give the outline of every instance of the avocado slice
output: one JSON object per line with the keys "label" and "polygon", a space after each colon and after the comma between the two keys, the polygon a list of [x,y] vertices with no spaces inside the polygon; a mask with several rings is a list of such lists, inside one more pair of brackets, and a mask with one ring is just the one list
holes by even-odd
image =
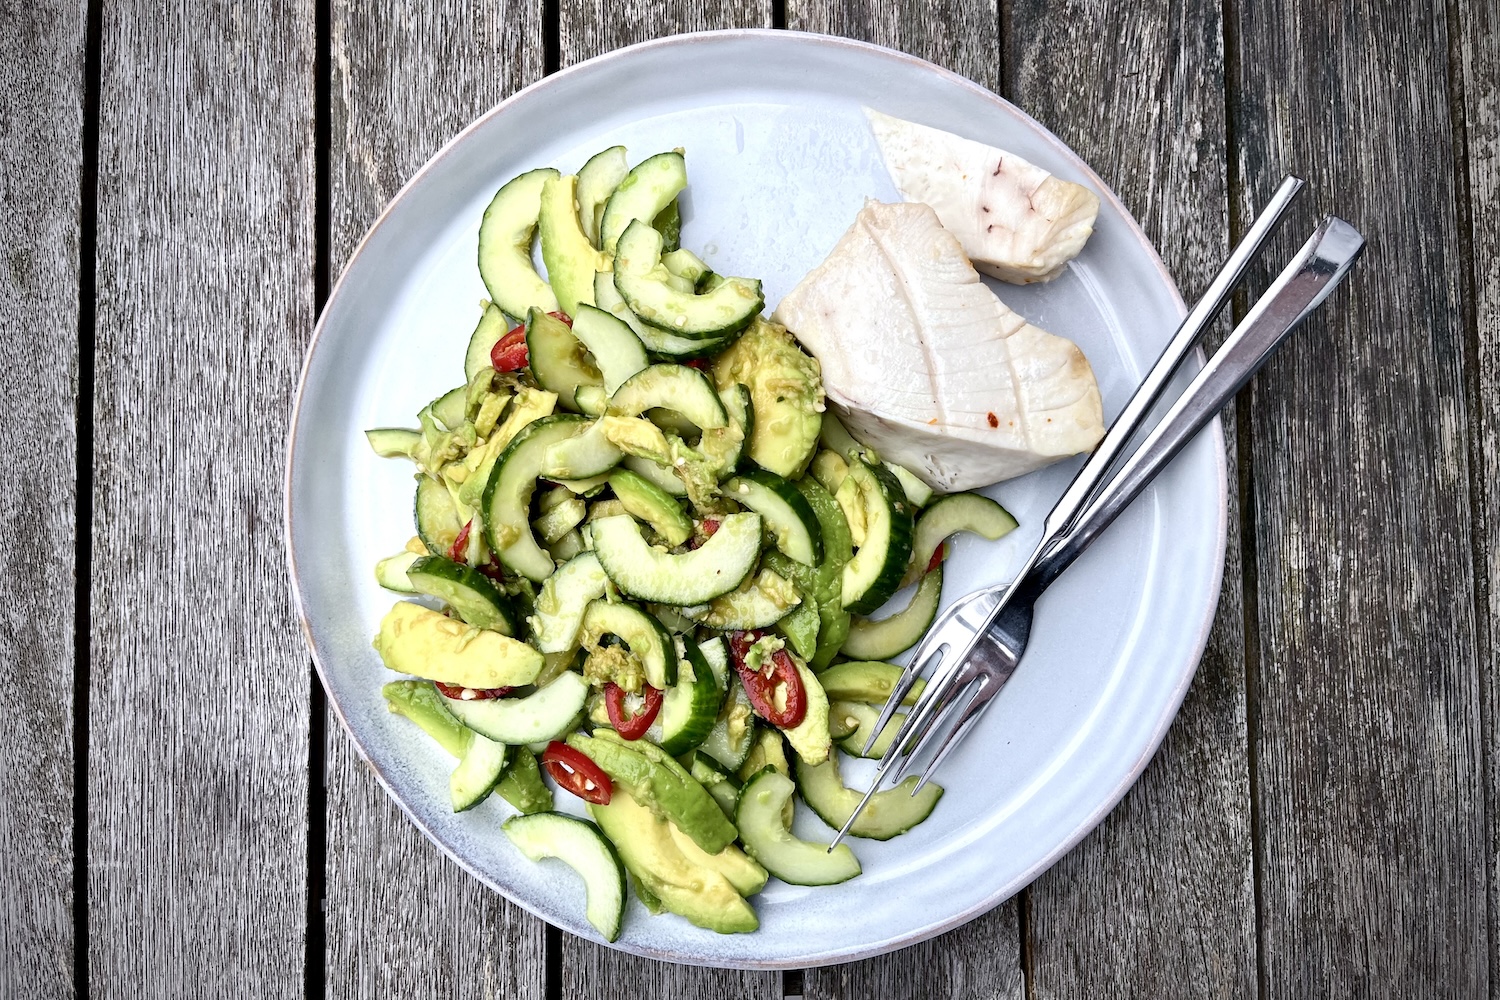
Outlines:
{"label": "avocado slice", "polygon": [[801,475],[817,448],[824,404],[824,394],[819,363],[803,351],[784,326],[762,318],[755,318],[741,337],[720,355],[713,366],[716,385],[722,393],[738,382],[750,388],[753,415],[748,454],[758,466],[792,480]]}
{"label": "avocado slice", "polygon": [[617,850],[648,908],[651,900],[695,925],[721,933],[749,933],[759,928],[755,912],[725,875],[716,869],[691,862],[673,838],[670,824],[617,785],[608,805],[589,804],[590,815]]}
{"label": "avocado slice", "polygon": [[532,684],[544,664],[542,655],[527,644],[492,631],[473,627],[412,602],[398,602],[384,618],[375,645],[386,667],[394,671],[465,687],[483,689]]}
{"label": "avocado slice", "polygon": [[727,820],[716,802],[679,762],[645,740],[627,742],[611,731],[600,729],[593,738],[576,733],[568,737],[567,744],[589,756],[611,778],[617,789],[622,788],[658,816],[675,824],[707,853],[717,854],[734,841],[737,835],[734,825]]}
{"label": "avocado slice", "polygon": [[832,742],[829,727],[829,701],[816,676],[796,654],[788,651],[800,677],[806,696],[806,710],[803,720],[796,726],[782,731],[799,758],[810,765],[822,764],[828,757]]}

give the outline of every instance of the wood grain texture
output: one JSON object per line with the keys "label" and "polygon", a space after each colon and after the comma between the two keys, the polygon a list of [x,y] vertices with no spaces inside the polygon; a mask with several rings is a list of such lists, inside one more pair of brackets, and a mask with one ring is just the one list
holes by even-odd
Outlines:
{"label": "wood grain texture", "polygon": [[[400,812],[359,757],[342,726],[330,714],[327,739],[325,940],[327,997],[381,999],[410,997],[502,998],[543,997],[546,985],[545,925],[491,891],[447,859]],[[384,206],[427,159],[473,119],[544,72],[540,0],[430,4],[392,0],[365,4],[340,0],[332,5],[330,197],[330,265],[335,276]]]}
{"label": "wood grain texture", "polygon": [[1282,244],[1284,253],[1310,228],[1312,209],[1336,211],[1364,231],[1372,243],[1352,281],[1287,345],[1253,387],[1252,444],[1259,650],[1253,658],[1251,737],[1258,793],[1263,996],[1468,997],[1488,993],[1487,882],[1480,688],[1476,646],[1464,331],[1448,85],[1449,25],[1443,8],[1257,0],[1232,4],[1239,41],[1233,127],[1244,177],[1267,181],[1288,169],[1309,179],[1312,195]]}
{"label": "wood grain texture", "polygon": [[[1500,61],[1493,39],[1500,33],[1500,4],[1493,0],[1459,0],[1452,41],[1456,56],[1450,73],[1464,98],[1456,109],[1465,140],[1458,176],[1467,184],[1457,189],[1461,224],[1466,225],[1469,248],[1471,350],[1466,359],[1469,370],[1469,451],[1475,508],[1474,542],[1480,675],[1484,691],[1486,753],[1489,787],[1487,832],[1490,858],[1500,857],[1500,823],[1495,804],[1500,801],[1500,743],[1495,726],[1500,717],[1500,652],[1495,645],[1500,635],[1500,540],[1495,533],[1500,530]],[[1500,996],[1500,938],[1497,934],[1497,916],[1500,912],[1500,867],[1492,863],[1489,882],[1489,969],[1491,998]]]}
{"label": "wood grain texture", "polygon": [[[1029,889],[1033,996],[1040,997],[1133,996],[1200,998],[1252,996],[1256,980],[1255,910],[1246,737],[1243,596],[1233,414],[1224,423],[1229,450],[1231,517],[1223,585],[1210,643],[1184,705],[1156,757],[1133,789],[1099,828]],[[1227,255],[1229,213],[1221,20],[1219,0],[1065,0],[1020,0],[1009,10],[1007,89],[1013,100],[1050,127],[1102,175],[1146,229],[1189,301],[1206,287]]]}
{"label": "wood grain texture", "polygon": [[560,56],[562,68],[614,49],[652,39],[685,32],[732,28],[772,26],[771,0],[625,0],[561,0],[559,7]]}
{"label": "wood grain texture", "polygon": [[[896,998],[1021,998],[1024,994],[1018,904],[1014,899],[965,926],[927,942],[880,958],[805,972],[804,989],[806,997],[852,1000],[873,996]],[[1001,49],[999,12],[993,0],[944,0],[936,6],[911,1],[872,8],[855,0],[787,0],[787,19],[789,28],[844,35],[885,45],[931,60],[998,91],[1000,79]]]}
{"label": "wood grain texture", "polygon": [[[570,1000],[595,1000],[606,997],[670,997],[685,1000],[716,1000],[721,997],[780,998],[782,994],[780,975],[673,965],[631,956],[564,934],[561,943],[561,996]],[[653,38],[686,31],[736,27],[765,27],[771,24],[770,0],[728,0],[670,3],[653,0],[617,4],[602,0],[562,0],[559,8],[560,64],[564,68],[601,53]],[[656,919],[680,919],[664,916]]]}
{"label": "wood grain texture", "polygon": [[94,460],[91,702],[88,804],[90,977],[93,996],[123,999],[302,995],[306,891],[308,680],[306,652],[289,603],[281,530],[284,435],[294,381],[313,319],[314,206],[313,15],[311,3],[214,2],[173,7],[119,0],[103,9],[97,245],[97,380]]}
{"label": "wood grain texture", "polygon": [[0,610],[0,658],[7,666],[3,697],[5,767],[0,769],[0,886],[8,887],[0,907],[0,996],[21,1000],[73,996],[73,796],[74,548],[60,540],[73,538],[77,463],[76,413],[79,327],[80,178],[83,135],[85,14],[81,3],[0,6],[0,32],[12,54],[0,63],[0,236],[5,259],[0,269],[0,390],[11,415],[0,431],[0,475],[9,486],[0,496],[0,562],[9,581],[25,581],[27,597]]}

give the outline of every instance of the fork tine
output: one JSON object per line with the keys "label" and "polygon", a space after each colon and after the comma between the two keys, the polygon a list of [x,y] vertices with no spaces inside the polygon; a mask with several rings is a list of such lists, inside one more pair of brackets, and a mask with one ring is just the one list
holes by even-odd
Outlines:
{"label": "fork tine", "polygon": [[[899,733],[897,738],[903,742],[899,765],[892,777],[892,783],[899,783],[918,758],[953,706],[966,691],[977,675],[971,661],[960,665],[956,669],[933,681],[913,709],[913,714],[924,713],[918,722],[904,738]],[[929,699],[928,692],[934,692]]]}
{"label": "fork tine", "polygon": [[974,693],[968,704],[962,711],[922,773],[911,793],[913,797],[925,786],[953,748],[960,744],[976,723],[985,708],[999,689],[1000,685],[994,684],[988,676],[984,676],[971,689]]}
{"label": "fork tine", "polygon": [[932,663],[935,657],[939,663],[948,650],[947,644],[939,644],[930,652],[920,647],[901,674],[880,713],[862,752],[868,754],[881,733],[892,718],[916,681]]}

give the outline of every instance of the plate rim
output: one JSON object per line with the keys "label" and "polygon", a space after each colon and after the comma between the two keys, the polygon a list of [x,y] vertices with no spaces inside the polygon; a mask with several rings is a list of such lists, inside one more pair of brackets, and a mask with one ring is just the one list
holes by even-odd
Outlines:
{"label": "plate rim", "polygon": [[[545,922],[550,918],[475,868],[444,837],[421,819],[394,789],[382,765],[372,758],[334,695],[317,647],[299,579],[294,541],[292,489],[296,462],[297,430],[314,358],[340,293],[370,243],[408,193],[474,132],[515,104],[555,88],[574,75],[596,70],[600,65],[634,58],[637,53],[740,38],[774,39],[777,44],[854,49],[879,58],[894,59],[937,76],[1020,118],[1043,141],[1094,185],[1096,192],[1126,223],[1130,235],[1165,282],[1180,319],[1188,312],[1177,283],[1133,214],[1086,160],[1025,110],[979,83],[926,59],[879,44],[827,34],[775,28],[729,28],[680,33],[639,42],[605,52],[533,81],[474,119],[437,150],[388,201],[355,246],[330,289],[306,347],[290,413],[283,480],[283,535],[292,605],[330,709],[388,797],[428,840],[478,882]],[[1204,430],[1211,436],[1218,500],[1212,599],[1191,643],[1193,653],[1142,750],[1118,784],[1070,832],[1036,862],[980,902],[941,921],[919,927],[880,944],[808,958],[718,962],[621,941],[605,942],[588,933],[578,935],[622,952],[677,964],[760,971],[774,971],[822,967],[892,953],[960,927],[1002,904],[1054,866],[1106,818],[1141,777],[1174,721],[1205,654],[1222,592],[1229,526],[1227,449],[1221,416],[1216,415]],[[1205,360],[1201,347],[1193,353],[1199,366]]]}

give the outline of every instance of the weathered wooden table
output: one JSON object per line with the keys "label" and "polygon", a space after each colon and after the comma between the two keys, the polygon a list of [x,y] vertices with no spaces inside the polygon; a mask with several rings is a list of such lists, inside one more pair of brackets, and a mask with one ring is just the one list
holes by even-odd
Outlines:
{"label": "weathered wooden table", "polygon": [[[707,4],[551,0],[146,2],[38,0],[0,3],[0,381],[7,410],[0,546],[13,592],[1,617],[0,997],[742,997],[1493,996],[1498,995],[1496,649],[1500,511],[1500,5],[1494,0],[1438,4],[1273,0],[942,0],[870,7],[854,0],[713,0]],[[293,387],[321,300],[361,234],[406,178],[463,125],[521,86],[609,48],[667,33],[728,26],[773,26],[858,36],[918,54],[980,81],[1037,116],[1094,165],[1144,224],[1189,297],[1197,294],[1256,205],[1287,170],[1312,181],[1294,235],[1320,210],[1338,210],[1371,237],[1362,271],[1242,398],[1230,434],[1235,519],[1217,629],[1181,715],[1145,777],[1097,832],[1010,904],[938,940],[874,961],[781,976],[701,970],[635,960],[554,932],[459,871],[405,821],[329,719],[290,606],[280,530],[284,444]]]}

